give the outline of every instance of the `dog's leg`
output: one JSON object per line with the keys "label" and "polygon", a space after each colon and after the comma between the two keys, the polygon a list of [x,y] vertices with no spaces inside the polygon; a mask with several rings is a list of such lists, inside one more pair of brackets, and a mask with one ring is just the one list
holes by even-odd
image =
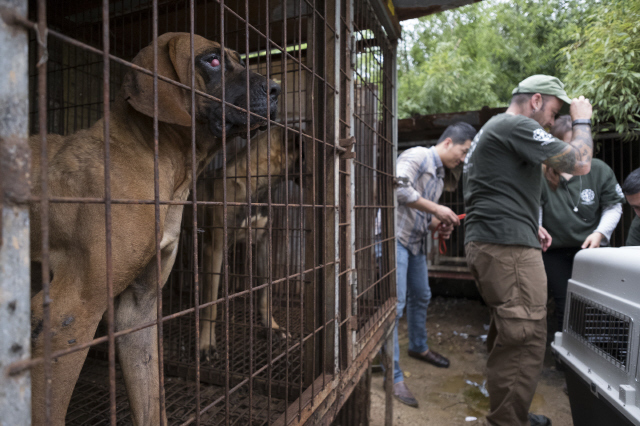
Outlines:
{"label": "dog's leg", "polygon": [[[223,236],[222,230],[215,229],[205,234],[203,266],[204,271],[202,303],[206,303],[217,300],[220,279],[222,274]],[[217,303],[202,309],[200,317],[200,350],[203,360],[210,361],[217,358],[215,327],[215,321],[217,317]]]}
{"label": "dog's leg", "polygon": [[[50,304],[51,332],[51,347],[53,352],[69,348],[92,339],[106,306],[106,291],[94,294],[89,298],[83,293],[80,280],[74,275],[65,275],[65,271],[59,270],[50,284],[50,299],[55,302]],[[52,425],[64,425],[66,413],[76,381],[77,381],[89,348],[56,358],[51,361],[51,379],[52,391],[50,420]],[[45,387],[44,364],[40,363],[31,369],[32,385],[32,425],[45,425]],[[44,355],[42,290],[31,299],[32,336],[32,358],[38,358]]]}
{"label": "dog's leg", "polygon": [[[166,413],[160,410],[160,392],[164,393],[164,389],[159,389],[159,376],[157,326],[151,326],[135,332],[121,336],[117,338],[117,347],[118,357],[122,370],[131,410],[134,426],[154,426],[160,424],[160,415],[167,426]],[[115,311],[115,321],[116,331],[124,330],[142,324],[154,321],[157,317],[157,286],[156,263],[154,258],[131,285],[116,298]],[[178,239],[161,250],[161,258],[162,268],[161,283],[166,283],[177,253]]]}
{"label": "dog's leg", "polygon": [[[269,288],[265,287],[259,291],[259,298],[258,307],[262,325],[267,328],[270,328],[271,330],[277,338],[285,339],[291,337],[291,335],[278,325],[269,309],[269,302],[268,298]],[[268,267],[268,238],[266,238],[266,232],[258,232],[256,244],[256,274],[260,277],[269,280],[270,278]]]}

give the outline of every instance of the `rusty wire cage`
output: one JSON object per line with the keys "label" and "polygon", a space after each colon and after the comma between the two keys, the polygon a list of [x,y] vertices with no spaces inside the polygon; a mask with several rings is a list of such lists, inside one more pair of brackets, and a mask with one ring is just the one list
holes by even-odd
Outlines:
{"label": "rusty wire cage", "polygon": [[353,31],[354,39],[354,104],[353,123],[356,142],[356,157],[354,161],[354,199],[355,214],[354,223],[358,224],[355,231],[355,262],[357,273],[357,281],[355,302],[358,327],[358,340],[364,338],[369,330],[389,309],[389,304],[395,296],[395,252],[393,220],[394,206],[393,180],[395,175],[394,164],[394,147],[392,134],[393,98],[394,52],[392,44],[385,36],[383,28],[370,3],[360,3],[355,6]]}
{"label": "rusty wire cage", "polygon": [[[333,417],[389,334],[395,313],[395,260],[393,179],[395,160],[395,40],[384,30],[370,1],[123,0],[50,2],[30,0],[27,14],[2,15],[6,23],[28,31],[28,125],[35,162],[43,173],[34,172],[31,197],[32,243],[39,255],[32,258],[32,352],[6,368],[12,377],[32,372],[33,424],[298,424]],[[82,276],[84,268],[99,271]]]}

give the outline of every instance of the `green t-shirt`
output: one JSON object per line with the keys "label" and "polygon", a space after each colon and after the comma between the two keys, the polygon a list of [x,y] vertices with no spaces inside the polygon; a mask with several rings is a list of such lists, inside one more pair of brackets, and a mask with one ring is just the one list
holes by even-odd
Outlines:
{"label": "green t-shirt", "polygon": [[640,218],[636,215],[633,220],[630,227],[626,241],[626,246],[640,246]]}
{"label": "green t-shirt", "polygon": [[[574,176],[568,181],[561,176],[559,185],[556,191],[551,190],[546,179],[542,177],[541,205],[543,210],[543,227],[548,231],[552,238],[551,248],[578,248],[590,234],[594,232],[599,223],[603,208],[615,204],[624,202],[624,196],[613,171],[607,164],[598,159],[592,159],[591,172],[583,176]],[[573,210],[577,207],[577,211]]]}
{"label": "green t-shirt", "polygon": [[478,133],[473,141],[463,167],[464,197],[467,215],[465,219],[465,243],[472,241],[511,245],[522,245],[536,248],[540,248],[537,236],[542,173],[540,164],[548,158],[559,154],[567,145],[543,130],[535,120],[524,116],[504,113],[491,118]]}

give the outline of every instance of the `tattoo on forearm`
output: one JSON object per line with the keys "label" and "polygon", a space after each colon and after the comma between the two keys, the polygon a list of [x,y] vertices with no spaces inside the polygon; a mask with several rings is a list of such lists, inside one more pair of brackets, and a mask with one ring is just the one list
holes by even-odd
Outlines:
{"label": "tattoo on forearm", "polygon": [[573,127],[573,135],[572,140],[569,146],[559,154],[546,160],[545,164],[560,172],[569,173],[573,173],[576,167],[580,167],[591,162],[593,149],[593,142],[589,125],[577,125]]}

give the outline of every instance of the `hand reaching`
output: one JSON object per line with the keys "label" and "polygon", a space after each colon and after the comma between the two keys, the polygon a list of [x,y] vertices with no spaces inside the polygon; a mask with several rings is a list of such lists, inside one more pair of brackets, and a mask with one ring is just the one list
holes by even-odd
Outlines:
{"label": "hand reaching", "polygon": [[444,225],[455,225],[457,226],[461,223],[458,217],[451,209],[447,207],[442,205],[438,205],[434,214]]}
{"label": "hand reaching", "polygon": [[596,248],[600,247],[602,239],[605,236],[599,232],[594,232],[587,237],[581,247],[582,249],[591,248]]}

